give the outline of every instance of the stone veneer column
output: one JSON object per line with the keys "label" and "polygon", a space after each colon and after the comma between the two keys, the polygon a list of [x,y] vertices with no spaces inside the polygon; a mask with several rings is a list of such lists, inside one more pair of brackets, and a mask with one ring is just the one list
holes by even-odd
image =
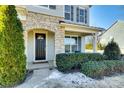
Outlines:
{"label": "stone veneer column", "polygon": [[57,31],[55,33],[55,54],[64,53],[65,53],[65,48],[64,41],[65,35],[65,31],[64,27],[59,27]]}

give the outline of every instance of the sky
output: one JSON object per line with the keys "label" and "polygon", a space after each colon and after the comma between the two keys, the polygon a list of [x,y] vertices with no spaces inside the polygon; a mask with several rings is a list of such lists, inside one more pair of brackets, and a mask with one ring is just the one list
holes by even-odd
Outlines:
{"label": "sky", "polygon": [[107,29],[108,28],[114,23],[118,20],[123,20],[124,22],[124,4],[123,6],[119,5],[93,5],[90,9],[90,25],[92,26],[99,27]]}

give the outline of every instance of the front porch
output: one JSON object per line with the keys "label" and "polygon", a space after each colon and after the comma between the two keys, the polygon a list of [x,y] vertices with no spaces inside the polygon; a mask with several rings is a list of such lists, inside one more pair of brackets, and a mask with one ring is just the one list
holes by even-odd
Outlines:
{"label": "front porch", "polygon": [[[99,29],[93,28],[86,26],[72,24],[60,23],[60,25],[58,25],[58,30],[56,32],[48,29],[39,28],[35,28],[29,29],[30,30],[24,32],[25,48],[25,53],[27,57],[27,69],[35,69],[44,68],[48,68],[52,65],[51,64],[55,66],[56,62],[55,63],[55,58],[56,54],[63,53],[69,53],[82,52],[82,53],[86,52],[85,49],[85,44],[86,42],[85,37],[88,36],[92,36],[93,38],[93,51],[94,53],[97,52],[97,35],[99,31]],[[35,64],[33,63],[38,63],[41,62],[40,64]],[[46,62],[48,63],[43,63]]]}
{"label": "front porch", "polygon": [[88,36],[92,37],[93,50],[92,50],[89,52],[96,53],[97,51],[97,37],[100,30],[101,32],[101,29],[99,28],[92,27],[84,25],[79,25],[72,23],[61,23],[61,25],[65,27],[65,52],[70,53],[80,52],[84,53],[89,51],[86,50],[86,45],[87,41],[86,40],[87,36],[90,37]]}

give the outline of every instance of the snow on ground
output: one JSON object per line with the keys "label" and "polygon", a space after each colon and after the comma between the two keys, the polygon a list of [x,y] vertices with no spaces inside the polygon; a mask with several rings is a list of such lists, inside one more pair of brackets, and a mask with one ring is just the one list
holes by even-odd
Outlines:
{"label": "snow on ground", "polygon": [[88,77],[83,74],[79,72],[65,74],[60,72],[57,70],[53,70],[49,72],[49,70],[36,70],[32,76],[32,78],[26,81],[22,84],[16,87],[21,87],[26,88],[24,87],[40,88],[73,88],[71,87],[80,88],[123,88],[124,86],[124,74],[121,75],[119,74],[109,77],[104,77],[103,79],[99,80],[93,79],[89,77]]}
{"label": "snow on ground", "polygon": [[60,72],[57,70],[56,70],[52,72],[51,75],[44,79],[44,80],[45,81],[40,84],[34,87],[47,87],[45,88],[54,87],[59,87],[57,88],[64,87],[91,87],[89,88],[95,87],[99,87],[96,85],[97,81],[88,77],[87,77],[83,74],[79,72],[73,73],[64,74]]}
{"label": "snow on ground", "polygon": [[[59,70],[54,70],[50,75],[43,80],[43,81],[45,81],[40,84],[34,87],[47,87],[45,88],[50,87],[80,87],[81,84],[83,88],[84,87],[88,85],[87,84],[95,85],[95,84],[94,80],[88,77],[87,77],[83,74],[78,72],[76,73],[72,73],[64,74],[58,71]],[[90,87],[92,87],[91,85]]]}

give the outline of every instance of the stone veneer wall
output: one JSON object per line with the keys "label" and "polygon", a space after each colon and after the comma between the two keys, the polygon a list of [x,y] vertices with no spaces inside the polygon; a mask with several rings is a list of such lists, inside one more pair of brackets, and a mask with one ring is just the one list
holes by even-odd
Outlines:
{"label": "stone veneer wall", "polygon": [[43,29],[54,32],[55,34],[55,54],[62,53],[65,51],[64,45],[64,41],[65,33],[64,28],[60,26],[59,21],[64,19],[61,17],[52,16],[38,13],[34,13],[34,12],[27,11],[26,15],[25,13],[26,17],[26,21],[27,22],[23,23],[23,27],[25,31],[28,31],[34,29]]}
{"label": "stone veneer wall", "polygon": [[64,46],[64,41],[65,33],[64,28],[60,26],[59,21],[63,19],[64,18],[53,16],[41,14],[30,12],[28,12],[27,15],[26,26],[25,30],[27,31],[31,29],[45,29],[50,31],[55,32],[55,52],[56,54],[61,53],[63,53],[65,49]]}
{"label": "stone veneer wall", "polygon": [[[55,54],[62,53],[65,51],[64,41],[65,33],[64,27],[61,27],[59,23],[60,20],[64,20],[62,19],[64,18],[60,17],[47,15],[33,12],[26,10],[26,7],[18,6],[16,6],[16,9],[20,17],[24,30],[24,31],[28,31],[34,29],[43,29],[54,32],[55,34]],[[25,39],[27,36],[28,35],[24,35]],[[26,20],[21,19],[23,18],[26,18]],[[27,50],[27,46],[25,44],[25,46]],[[26,34],[28,33],[23,32]],[[26,40],[25,41],[26,43]]]}

